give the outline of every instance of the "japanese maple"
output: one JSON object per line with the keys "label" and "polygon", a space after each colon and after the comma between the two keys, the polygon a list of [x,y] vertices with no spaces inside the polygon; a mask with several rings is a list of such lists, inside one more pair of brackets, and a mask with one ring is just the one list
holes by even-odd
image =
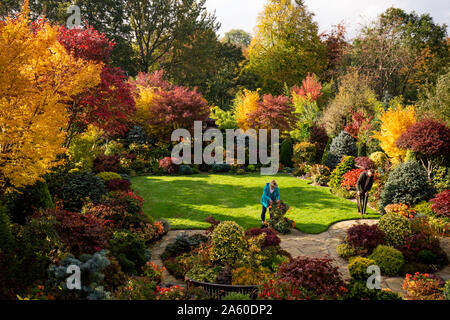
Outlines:
{"label": "japanese maple", "polygon": [[418,154],[418,157],[427,172],[429,180],[431,181],[431,175],[433,171],[439,164],[439,162],[434,160],[441,156],[446,155],[450,152],[450,128],[443,123],[430,119],[424,119],[412,125],[400,136],[396,142],[397,147],[410,150]]}

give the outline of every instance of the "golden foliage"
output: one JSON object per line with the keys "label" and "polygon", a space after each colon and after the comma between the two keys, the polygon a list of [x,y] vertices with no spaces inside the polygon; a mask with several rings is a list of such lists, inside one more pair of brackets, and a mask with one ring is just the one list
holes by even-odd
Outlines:
{"label": "golden foliage", "polygon": [[157,88],[141,86],[139,84],[137,87],[138,91],[138,95],[135,99],[136,107],[136,113],[134,119],[140,126],[146,130],[147,134],[150,134],[151,132],[147,122],[148,118],[153,116],[153,109],[155,100],[158,95]]}
{"label": "golden foliage", "polygon": [[249,119],[249,115],[257,110],[260,99],[260,94],[256,91],[250,91],[244,88],[244,93],[237,97],[236,112],[237,123],[239,128],[243,130],[248,130],[251,126]]}
{"label": "golden foliage", "polygon": [[380,145],[387,155],[392,158],[393,164],[398,163],[404,160],[406,156],[406,150],[402,150],[397,147],[396,144],[397,139],[407,130],[407,128],[416,122],[416,114],[414,106],[409,106],[405,108],[402,107],[399,102],[394,102],[394,106],[390,108],[386,111],[381,113],[379,118],[381,122],[380,131],[375,133],[373,137],[380,141]]}
{"label": "golden foliage", "polygon": [[319,36],[317,23],[313,19],[313,15],[309,12],[304,4],[290,0],[269,0],[265,6],[263,12],[259,15],[253,38],[248,50],[248,68],[262,79],[264,91],[277,95],[282,94],[285,83],[289,88],[298,83],[299,79],[304,78],[309,72],[320,74],[324,69],[326,49]]}
{"label": "golden foliage", "polygon": [[100,77],[101,65],[93,64],[73,58],[57,41],[58,27],[52,26],[45,21],[41,21],[34,25],[28,18],[29,11],[27,1],[22,12],[16,19],[7,18],[0,27],[0,187],[2,192],[8,189],[33,184],[52,167],[58,164],[57,155],[66,152],[62,145],[66,135],[62,129],[68,121],[64,101],[99,83]]}

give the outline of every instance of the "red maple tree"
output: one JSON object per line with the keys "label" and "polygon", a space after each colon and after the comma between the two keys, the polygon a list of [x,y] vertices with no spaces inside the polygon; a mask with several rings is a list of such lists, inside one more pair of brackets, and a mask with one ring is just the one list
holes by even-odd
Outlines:
{"label": "red maple tree", "polygon": [[123,135],[128,129],[128,119],[135,111],[135,103],[132,94],[132,86],[127,81],[127,77],[123,71],[119,68],[109,66],[109,59],[112,51],[115,45],[114,41],[109,40],[105,35],[88,26],[84,29],[79,28],[69,29],[61,27],[58,40],[71,54],[77,58],[104,64],[101,74],[101,81],[99,85],[75,97],[68,104],[68,110],[70,114],[69,124],[67,129],[68,133],[68,137],[66,141],[66,146],[69,145],[73,136],[82,131],[90,124],[102,129],[107,137],[113,137]]}
{"label": "red maple tree", "polygon": [[434,168],[439,165],[437,159],[442,156],[448,155],[450,148],[450,128],[445,125],[445,124],[432,119],[424,119],[412,125],[400,136],[396,142],[397,147],[410,150],[417,153],[419,161],[420,161],[427,172],[429,181]]}
{"label": "red maple tree", "polygon": [[287,131],[292,129],[295,124],[295,117],[292,116],[295,109],[289,102],[289,98],[284,96],[274,96],[270,94],[266,94],[258,104],[258,108],[253,112],[248,115],[248,119],[254,129],[278,129],[281,131]]}

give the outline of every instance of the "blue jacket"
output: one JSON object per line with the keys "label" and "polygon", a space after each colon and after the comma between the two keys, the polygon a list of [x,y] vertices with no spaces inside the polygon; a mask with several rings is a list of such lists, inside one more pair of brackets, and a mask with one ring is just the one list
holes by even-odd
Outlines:
{"label": "blue jacket", "polygon": [[280,199],[280,195],[278,187],[275,187],[274,191],[272,194],[270,191],[270,183],[266,183],[262,196],[261,200],[261,204],[265,207],[268,208],[270,205],[270,200],[275,201],[279,200]]}

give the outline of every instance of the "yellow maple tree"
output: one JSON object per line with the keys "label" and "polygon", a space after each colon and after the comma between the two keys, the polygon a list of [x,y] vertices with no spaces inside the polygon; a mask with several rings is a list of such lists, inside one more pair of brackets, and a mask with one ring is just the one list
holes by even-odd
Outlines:
{"label": "yellow maple tree", "polygon": [[50,25],[46,20],[42,19],[38,22],[32,22],[29,18],[28,0],[25,3],[22,12],[15,18],[8,18],[0,24],[0,195],[11,189],[33,184],[52,167],[59,163],[58,156],[66,151],[62,146],[65,138],[65,131],[61,129],[68,123],[65,101],[91,87],[99,84],[102,65],[79,60],[71,56],[58,41],[58,27]]}
{"label": "yellow maple tree", "polygon": [[238,127],[243,130],[247,130],[253,126],[248,120],[249,115],[257,110],[260,99],[260,94],[256,91],[250,91],[245,88],[243,93],[237,97],[236,104],[236,116]]}
{"label": "yellow maple tree", "polygon": [[136,107],[136,112],[134,118],[137,124],[138,124],[148,133],[146,134],[151,134],[151,129],[148,124],[148,118],[154,116],[153,112],[155,104],[154,105],[155,100],[158,95],[158,88],[148,87],[137,85],[137,91],[138,93],[135,99]]}
{"label": "yellow maple tree", "polygon": [[413,106],[402,107],[397,101],[394,106],[383,112],[381,114],[379,118],[381,122],[380,130],[374,134],[374,138],[379,139],[381,147],[384,151],[391,159],[394,164],[405,160],[406,154],[406,150],[399,149],[395,144],[398,139],[412,124],[416,123],[416,116],[415,107]]}

